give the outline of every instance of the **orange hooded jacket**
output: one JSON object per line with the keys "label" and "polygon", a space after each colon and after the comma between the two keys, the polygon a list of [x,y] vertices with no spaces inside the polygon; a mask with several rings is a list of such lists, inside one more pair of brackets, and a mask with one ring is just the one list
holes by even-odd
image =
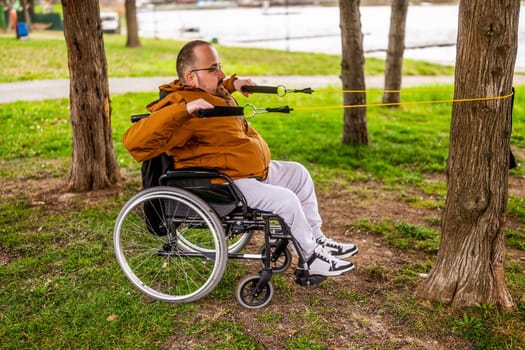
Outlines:
{"label": "orange hooded jacket", "polygon": [[184,86],[177,80],[160,87],[161,92],[166,92],[170,94],[161,99],[150,103],[147,107],[151,114],[131,126],[124,135],[124,145],[135,159],[140,162],[156,157],[163,153],[173,157],[175,169],[188,168],[194,167],[215,169],[235,179],[251,177],[266,179],[270,160],[270,151],[268,145],[263,139],[248,123],[243,116],[199,118],[187,113],[186,103],[202,98],[215,106],[237,106],[237,102],[228,94],[234,91],[233,82],[236,76],[232,76],[224,81],[224,86],[230,92],[224,97],[220,97],[195,88]]}

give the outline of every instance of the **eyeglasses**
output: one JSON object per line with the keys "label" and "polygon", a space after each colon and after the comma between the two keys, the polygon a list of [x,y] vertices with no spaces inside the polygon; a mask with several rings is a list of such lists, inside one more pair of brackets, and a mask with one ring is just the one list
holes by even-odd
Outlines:
{"label": "eyeglasses", "polygon": [[217,63],[219,64],[214,64],[213,66],[206,68],[202,68],[190,70],[190,74],[191,73],[199,71],[206,71],[210,73],[214,73],[217,74],[221,72],[223,67],[221,63]]}

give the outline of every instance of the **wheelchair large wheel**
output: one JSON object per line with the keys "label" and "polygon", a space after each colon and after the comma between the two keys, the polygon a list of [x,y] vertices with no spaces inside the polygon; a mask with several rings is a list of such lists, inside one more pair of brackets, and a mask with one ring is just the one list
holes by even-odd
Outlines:
{"label": "wheelchair large wheel", "polygon": [[[249,230],[242,233],[238,234],[231,232],[231,226],[229,229],[225,229],[226,236],[226,240],[228,247],[229,253],[237,253],[241,251],[251,240],[251,239],[257,230]],[[271,221],[270,224],[270,230],[272,234],[281,233],[283,228],[279,222]]]}
{"label": "wheelchair large wheel", "polygon": [[231,253],[237,253],[241,251],[250,241],[255,232],[254,230],[250,230],[239,234],[226,234],[226,240],[228,247],[228,252]]}
{"label": "wheelchair large wheel", "polygon": [[117,219],[114,230],[114,248],[117,260],[126,276],[137,289],[156,300],[173,303],[194,301],[207,295],[220,281],[224,272],[228,256],[221,223],[214,212],[206,202],[186,190],[173,187],[155,187],[140,192],[130,199],[122,209]]}
{"label": "wheelchair large wheel", "polygon": [[[237,253],[243,249],[249,242],[254,233],[253,231],[248,231],[243,233],[229,237],[228,234],[225,234],[225,239],[227,247],[228,253]],[[207,251],[206,247],[199,246],[198,242],[194,242],[186,240],[185,237],[180,237],[177,243],[179,248],[183,249],[187,251]],[[223,227],[223,233],[224,231],[224,225]]]}

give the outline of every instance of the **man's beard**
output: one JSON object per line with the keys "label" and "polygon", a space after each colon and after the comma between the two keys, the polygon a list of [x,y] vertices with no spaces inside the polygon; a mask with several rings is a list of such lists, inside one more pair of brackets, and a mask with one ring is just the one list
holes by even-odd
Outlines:
{"label": "man's beard", "polygon": [[215,91],[215,95],[219,96],[220,97],[225,97],[229,94],[227,90],[226,89],[223,84],[223,80],[220,80],[218,83],[217,89]]}

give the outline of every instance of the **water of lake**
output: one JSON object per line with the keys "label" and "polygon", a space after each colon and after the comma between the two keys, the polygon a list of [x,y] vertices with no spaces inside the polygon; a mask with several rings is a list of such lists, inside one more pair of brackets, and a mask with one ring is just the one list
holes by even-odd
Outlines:
{"label": "water of lake", "polygon": [[[216,39],[222,44],[234,46],[340,54],[341,48],[339,22],[339,9],[335,7],[277,7],[267,9],[255,8],[200,9],[168,11],[139,11],[138,17],[141,36],[187,40],[194,38],[202,38],[206,40]],[[405,43],[407,48],[428,45],[446,45],[421,49],[406,49],[404,57],[440,63],[453,64],[455,60],[458,10],[456,5],[445,6],[417,5],[409,6],[406,27],[406,36]],[[368,56],[384,58],[387,45],[390,19],[390,6],[375,6],[373,7],[361,7],[361,19],[364,36],[363,44]],[[525,70],[525,20],[521,20],[519,27],[519,36],[518,53],[516,66],[518,70]],[[520,18],[524,17],[525,5],[521,5]]]}

